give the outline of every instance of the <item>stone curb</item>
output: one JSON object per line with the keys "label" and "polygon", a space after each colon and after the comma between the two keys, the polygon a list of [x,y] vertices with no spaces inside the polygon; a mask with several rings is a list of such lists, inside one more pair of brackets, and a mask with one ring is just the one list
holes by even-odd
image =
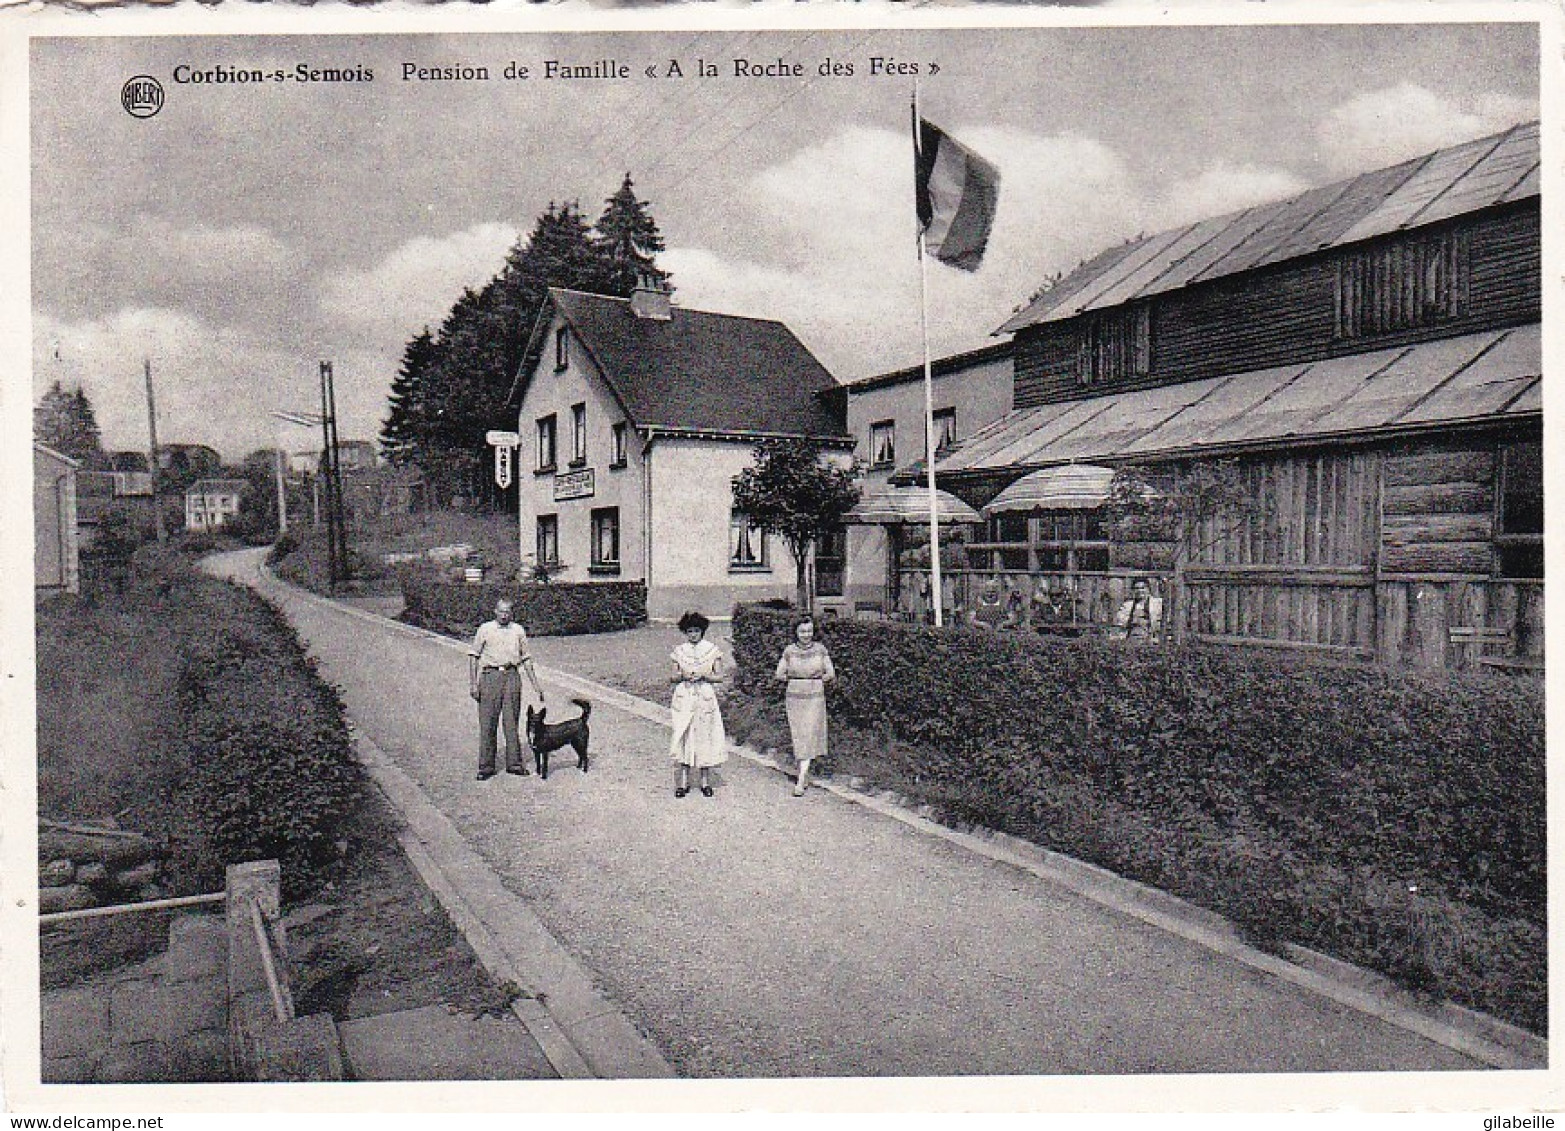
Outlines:
{"label": "stone curb", "polygon": [[[915,802],[889,790],[873,790],[854,778],[847,785],[816,778],[811,786],[963,848],[984,858],[1006,864],[1255,969],[1475,1059],[1496,1069],[1546,1069],[1549,1065],[1547,1040],[1485,1014],[1447,1003],[1430,1004],[1416,999],[1381,975],[1291,944],[1284,959],[1245,944],[1230,921],[1170,894],[1004,833],[978,826],[952,828],[938,821],[935,807]],[[651,722],[669,725],[668,708],[582,677],[539,665],[539,674],[559,686],[593,695],[596,700]],[[374,622],[466,651],[463,642],[305,593],[308,598]],[[785,774],[774,758],[739,744],[730,744],[731,752],[757,765]]]}
{"label": "stone curb", "polygon": [[398,836],[418,872],[462,932],[487,971],[500,982],[509,981],[531,993],[513,1003],[512,1009],[562,1079],[643,1079],[675,1077],[676,1073],[656,1048],[619,1009],[598,992],[589,973],[559,943],[523,900],[511,893],[421,789],[367,737],[354,732],[360,758],[409,827]]}

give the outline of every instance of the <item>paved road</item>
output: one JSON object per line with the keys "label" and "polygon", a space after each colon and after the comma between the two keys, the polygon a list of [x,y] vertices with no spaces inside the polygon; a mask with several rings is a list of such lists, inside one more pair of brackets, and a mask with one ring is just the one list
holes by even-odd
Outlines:
{"label": "paved road", "polygon": [[343,696],[355,723],[421,786],[476,849],[687,1077],[1348,1071],[1479,1068],[1475,1061],[1110,910],[1056,886],[818,791],[795,800],[779,775],[737,758],[720,771],[716,798],[673,798],[665,728],[601,703],[593,713],[593,771],[475,783],[475,710],[466,695],[466,659],[461,651],[299,596],[274,582],[257,581],[255,553],[220,558],[219,568],[260,588],[290,618]]}

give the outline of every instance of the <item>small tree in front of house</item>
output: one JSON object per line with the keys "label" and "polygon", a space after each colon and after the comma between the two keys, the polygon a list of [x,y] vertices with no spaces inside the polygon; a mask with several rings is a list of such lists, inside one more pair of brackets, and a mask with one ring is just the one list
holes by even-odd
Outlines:
{"label": "small tree in front of house", "polygon": [[1264,522],[1273,509],[1272,500],[1258,495],[1244,464],[1232,458],[1197,461],[1178,467],[1123,466],[1116,469],[1105,508],[1115,542],[1124,548],[1141,544],[1152,550],[1149,560],[1141,565],[1178,571],[1249,523]]}
{"label": "small tree in front of house", "polygon": [[761,530],[785,540],[796,565],[796,604],[800,609],[809,606],[806,572],[810,552],[826,532],[840,524],[843,516],[858,500],[861,492],[856,482],[859,469],[856,461],[844,466],[825,459],[822,446],[815,441],[768,439],[756,446],[753,464],[733,479],[733,506]]}

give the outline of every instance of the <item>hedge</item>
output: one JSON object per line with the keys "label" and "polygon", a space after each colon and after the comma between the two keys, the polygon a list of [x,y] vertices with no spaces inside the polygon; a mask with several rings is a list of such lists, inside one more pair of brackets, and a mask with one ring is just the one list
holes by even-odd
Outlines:
{"label": "hedge", "polygon": [[363,799],[364,779],[353,759],[345,711],[334,689],[321,680],[292,628],[273,608],[246,589],[199,575],[185,557],[171,551],[139,556],[136,581],[152,600],[167,601],[167,621],[179,637],[181,658],[174,694],[185,770],[169,797],[168,828],[174,859],[187,886],[221,887],[225,864],[273,857],[280,861],[286,893],[295,897],[324,883],[339,858],[342,830]]}
{"label": "hedge", "polygon": [[532,635],[569,635],[621,631],[647,623],[645,583],[641,581],[531,584],[450,582],[423,569],[405,568],[398,571],[404,599],[403,620],[436,631],[467,635],[492,616],[496,602],[503,597],[513,601],[516,620]]}
{"label": "hedge", "polygon": [[[873,736],[856,749],[958,818],[1002,827],[1178,893],[1226,914],[1262,942],[1297,941],[1379,969],[1414,988],[1435,991],[1541,1030],[1546,1014],[1544,736],[1542,691],[1530,683],[1498,678],[1424,674],[1195,645],[1145,647],[875,622],[825,621],[819,626],[839,674],[828,697],[834,727]],[[733,625],[737,689],[777,725],[781,693],[772,671],[793,626],[789,615],[741,605]]]}

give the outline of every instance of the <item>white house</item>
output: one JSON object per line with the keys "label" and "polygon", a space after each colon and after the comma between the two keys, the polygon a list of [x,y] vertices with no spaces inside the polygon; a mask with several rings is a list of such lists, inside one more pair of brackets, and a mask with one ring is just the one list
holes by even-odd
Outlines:
{"label": "white house", "polygon": [[35,533],[35,592],[40,595],[79,591],[79,548],[77,524],[77,477],[79,462],[34,440],[33,504]]}
{"label": "white house", "polygon": [[531,371],[519,374],[519,536],[524,559],[559,564],[563,581],[642,580],[647,584],[649,617],[670,620],[690,608],[725,617],[737,601],[790,596],[793,590],[794,564],[784,544],[755,530],[732,506],[732,479],[752,461],[757,441],[766,437],[809,437],[847,452],[853,445],[828,394],[839,387],[832,376],[781,322],[685,309],[671,304],[668,292],[648,282],[627,300],[552,288],[527,355],[539,358]]}
{"label": "white house", "polygon": [[216,530],[225,526],[237,516],[242,495],[249,485],[245,480],[208,478],[197,480],[185,491],[185,525],[188,530]]}
{"label": "white house", "polygon": [[[865,468],[861,486],[867,499],[883,488],[894,471],[921,462],[926,454],[924,368],[919,365],[866,378],[843,386],[847,426]],[[1010,341],[934,360],[930,365],[937,450],[942,451],[1006,415],[1012,408],[1013,378]],[[884,603],[888,597],[890,555],[897,551],[894,528],[877,525],[849,525],[846,539],[845,602]]]}

